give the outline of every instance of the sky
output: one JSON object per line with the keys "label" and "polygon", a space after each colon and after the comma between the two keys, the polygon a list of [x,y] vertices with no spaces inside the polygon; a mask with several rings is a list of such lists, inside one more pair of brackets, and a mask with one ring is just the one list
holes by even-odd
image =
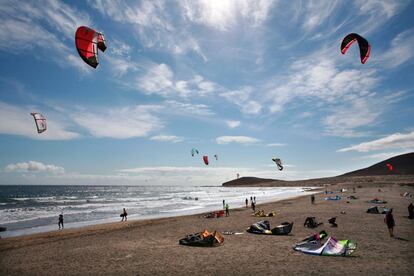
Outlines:
{"label": "sky", "polygon": [[[393,156],[414,151],[414,18],[414,1],[271,1],[222,0],[178,1],[13,1],[1,0],[0,9],[0,184],[151,185],[219,185],[240,175],[290,180],[332,176],[368,166]],[[95,70],[80,58],[75,46],[75,31],[82,24],[105,34],[107,50],[99,53],[99,65]],[[341,40],[349,33],[358,33],[367,39],[372,47],[370,57],[364,65],[360,62],[358,45],[354,43],[344,56],[340,51]],[[47,118],[48,130],[38,135],[31,112],[39,112]],[[272,161],[272,157],[281,158],[285,168],[280,172]],[[201,159],[203,155],[209,155],[210,163],[207,167]],[[199,154],[191,157],[191,148],[199,149]]]}

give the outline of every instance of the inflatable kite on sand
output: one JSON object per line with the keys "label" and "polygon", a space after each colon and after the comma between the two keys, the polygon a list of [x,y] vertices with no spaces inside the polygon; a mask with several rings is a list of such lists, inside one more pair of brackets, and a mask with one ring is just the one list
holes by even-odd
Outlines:
{"label": "inflatable kite on sand", "polygon": [[221,246],[224,242],[224,239],[218,231],[213,231],[215,232],[211,233],[207,230],[205,230],[202,232],[188,235],[184,238],[179,240],[179,244],[182,245],[194,246],[207,247]]}
{"label": "inflatable kite on sand", "polygon": [[295,245],[293,248],[295,251],[299,251],[303,253],[312,255],[329,256],[349,256],[357,249],[357,244],[350,240],[338,240],[333,237],[329,237],[325,243],[322,242],[327,236],[327,232],[323,231],[318,234],[313,235],[305,239],[301,242]]}

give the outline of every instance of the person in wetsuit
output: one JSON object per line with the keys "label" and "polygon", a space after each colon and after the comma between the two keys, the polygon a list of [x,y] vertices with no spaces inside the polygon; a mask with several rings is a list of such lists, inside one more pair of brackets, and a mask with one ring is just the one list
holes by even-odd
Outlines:
{"label": "person in wetsuit", "polygon": [[59,230],[64,228],[63,218],[63,214],[60,214],[58,220],[58,224]]}
{"label": "person in wetsuit", "polygon": [[390,237],[394,237],[393,231],[394,225],[395,227],[395,222],[394,218],[392,214],[393,209],[391,208],[387,213],[384,219],[384,223],[385,222],[387,226],[389,231]]}

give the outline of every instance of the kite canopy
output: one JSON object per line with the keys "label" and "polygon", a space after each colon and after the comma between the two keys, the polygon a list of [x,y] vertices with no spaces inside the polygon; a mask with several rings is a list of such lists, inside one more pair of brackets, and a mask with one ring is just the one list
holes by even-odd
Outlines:
{"label": "kite canopy", "polygon": [[351,45],[356,41],[357,41],[359,46],[361,63],[364,64],[368,59],[370,55],[371,48],[367,40],[361,36],[355,33],[351,33],[344,37],[344,38],[341,44],[341,54],[345,54]]}
{"label": "kite canopy", "polygon": [[199,152],[196,148],[192,148],[191,153],[192,156],[194,157],[195,154],[199,154]]}
{"label": "kite canopy", "polygon": [[223,244],[224,243],[224,239],[218,231],[213,231],[215,232],[211,233],[207,230],[205,230],[202,232],[188,235],[184,238],[179,240],[179,244],[182,245],[194,246],[209,247],[218,246]]}
{"label": "kite canopy", "polygon": [[387,163],[386,165],[388,169],[390,172],[393,171],[393,166],[391,164]]}
{"label": "kite canopy", "polygon": [[203,160],[205,164],[205,165],[209,165],[209,163],[208,156],[203,156]]}
{"label": "kite canopy", "polygon": [[214,156],[217,162],[218,158],[218,155],[216,153]]}
{"label": "kite canopy", "polygon": [[338,240],[333,237],[329,237],[327,241],[323,244],[321,243],[321,239],[301,243],[294,246],[294,250],[302,252],[306,254],[316,255],[329,256],[348,256],[352,254],[356,249],[357,245],[350,240]]}
{"label": "kite canopy", "polygon": [[258,234],[279,235],[286,235],[290,233],[293,227],[293,222],[289,223],[290,222],[284,222],[280,225],[272,229],[271,229],[269,221],[265,220],[266,221],[260,221],[251,225],[252,226],[248,227],[246,231],[250,233]]}
{"label": "kite canopy", "polygon": [[276,163],[277,166],[280,171],[283,170],[282,162],[281,159],[277,158],[278,157],[274,157],[273,156],[272,161]]}
{"label": "kite canopy", "polygon": [[89,65],[95,68],[99,65],[98,57],[98,48],[103,52],[106,50],[105,39],[103,34],[96,32],[96,31],[85,26],[82,26],[77,29],[75,36],[75,42],[77,50],[82,59]]}
{"label": "kite canopy", "polygon": [[37,130],[39,134],[42,133],[47,130],[47,126],[46,119],[42,114],[34,112],[35,113],[30,113],[34,118],[36,124]]}

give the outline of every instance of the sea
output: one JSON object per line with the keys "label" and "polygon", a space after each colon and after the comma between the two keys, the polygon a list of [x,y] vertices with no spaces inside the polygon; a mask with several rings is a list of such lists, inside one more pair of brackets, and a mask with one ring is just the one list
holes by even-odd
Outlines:
{"label": "sea", "polygon": [[194,214],[223,209],[223,199],[229,205],[230,209],[245,206],[245,198],[256,197],[257,204],[286,199],[312,193],[307,189],[299,187],[233,187],[211,186],[105,186],[21,185],[0,185],[0,226],[8,229],[4,232],[0,232],[1,237],[10,237],[50,231],[58,229],[58,215],[63,213],[65,229],[119,221],[121,212],[125,207],[128,214],[128,220],[149,219]]}

